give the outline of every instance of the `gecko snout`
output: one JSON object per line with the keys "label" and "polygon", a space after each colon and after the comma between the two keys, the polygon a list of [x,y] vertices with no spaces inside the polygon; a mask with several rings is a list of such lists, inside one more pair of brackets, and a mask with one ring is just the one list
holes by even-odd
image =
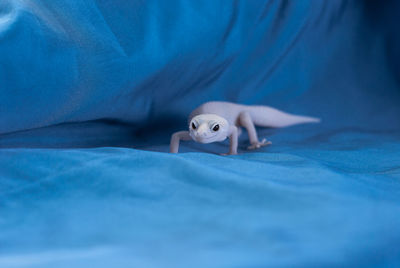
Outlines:
{"label": "gecko snout", "polygon": [[205,132],[200,132],[198,131],[194,133],[195,136],[200,138],[205,137],[207,136],[207,132],[203,131]]}
{"label": "gecko snout", "polygon": [[199,136],[206,137],[207,135],[207,133],[208,132],[204,131],[199,133],[198,132]]}
{"label": "gecko snout", "polygon": [[207,125],[203,124],[201,124],[198,128],[196,132],[195,133],[196,136],[201,137],[206,137],[208,133]]}

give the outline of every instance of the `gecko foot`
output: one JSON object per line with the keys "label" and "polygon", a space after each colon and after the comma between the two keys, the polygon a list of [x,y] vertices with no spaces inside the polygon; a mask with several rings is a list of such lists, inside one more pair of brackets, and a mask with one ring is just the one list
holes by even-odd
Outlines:
{"label": "gecko foot", "polygon": [[231,155],[235,155],[238,153],[233,153],[229,152],[231,153],[221,153],[218,155],[225,156]]}
{"label": "gecko foot", "polygon": [[272,144],[272,142],[270,141],[266,141],[268,140],[264,139],[260,142],[254,143],[246,148],[249,150],[252,150],[257,149],[261,147],[266,146]]}

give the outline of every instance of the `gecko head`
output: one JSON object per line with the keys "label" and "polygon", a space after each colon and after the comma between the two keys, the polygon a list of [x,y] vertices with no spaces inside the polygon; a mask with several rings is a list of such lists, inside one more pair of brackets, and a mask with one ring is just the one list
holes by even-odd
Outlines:
{"label": "gecko head", "polygon": [[190,135],[195,142],[204,143],[210,143],[220,141],[222,141],[226,139],[228,135],[229,125],[228,121],[224,118],[215,114],[201,114],[192,118],[189,124],[189,129]]}

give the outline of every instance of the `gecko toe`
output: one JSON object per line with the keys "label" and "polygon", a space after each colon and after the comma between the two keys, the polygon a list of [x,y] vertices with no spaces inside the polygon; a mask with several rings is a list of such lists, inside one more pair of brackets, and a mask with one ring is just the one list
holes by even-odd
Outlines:
{"label": "gecko toe", "polygon": [[265,139],[264,139],[260,142],[259,142],[252,144],[246,148],[248,148],[248,150],[252,150],[262,148],[260,147],[266,146],[272,144],[272,142],[268,141]]}

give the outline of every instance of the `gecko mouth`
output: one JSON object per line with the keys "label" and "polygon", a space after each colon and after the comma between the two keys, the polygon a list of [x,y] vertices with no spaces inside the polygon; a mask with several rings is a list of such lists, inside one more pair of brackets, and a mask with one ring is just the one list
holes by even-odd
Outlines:
{"label": "gecko mouth", "polygon": [[208,141],[217,136],[217,135],[210,136],[206,137],[200,137],[193,135],[193,138],[197,141],[203,143],[207,143],[207,141]]}

